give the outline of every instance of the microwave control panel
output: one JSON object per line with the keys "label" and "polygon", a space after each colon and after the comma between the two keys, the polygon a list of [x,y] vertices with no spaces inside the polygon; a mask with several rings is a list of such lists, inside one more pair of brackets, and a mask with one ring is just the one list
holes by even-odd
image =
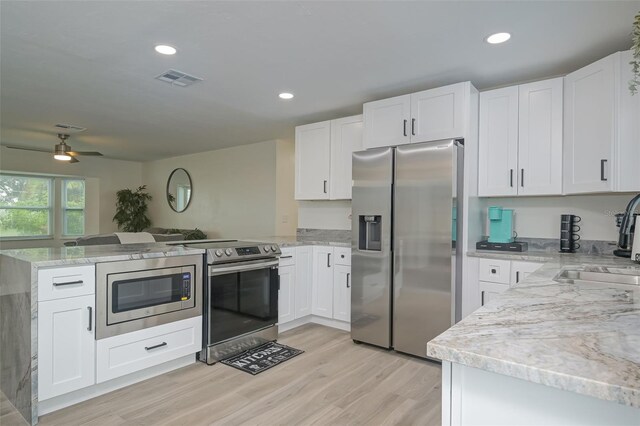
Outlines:
{"label": "microwave control panel", "polygon": [[182,278],[182,295],[181,300],[183,301],[187,300],[191,298],[191,273],[185,272],[187,273],[183,273]]}

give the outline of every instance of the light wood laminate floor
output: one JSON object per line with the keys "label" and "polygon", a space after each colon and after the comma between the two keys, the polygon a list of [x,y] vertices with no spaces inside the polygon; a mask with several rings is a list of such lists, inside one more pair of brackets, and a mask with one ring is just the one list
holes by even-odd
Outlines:
{"label": "light wood laminate floor", "polygon": [[441,370],[438,364],[364,345],[353,344],[349,333],[317,325],[306,325],[282,334],[279,341],[306,352],[255,377],[220,363],[211,367],[198,363],[47,415],[40,418],[40,425],[207,425],[211,424],[226,425],[313,425],[440,425]]}

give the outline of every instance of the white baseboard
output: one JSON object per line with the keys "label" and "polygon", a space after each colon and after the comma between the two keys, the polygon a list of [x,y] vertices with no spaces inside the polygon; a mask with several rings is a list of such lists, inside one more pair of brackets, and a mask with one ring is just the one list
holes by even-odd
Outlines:
{"label": "white baseboard", "polygon": [[346,331],[350,332],[350,323],[333,319],[326,318],[313,315],[309,315],[304,317],[293,320],[283,324],[278,324],[278,332],[281,333],[301,326],[307,324],[312,323],[321,325]]}
{"label": "white baseboard", "polygon": [[52,398],[38,402],[38,415],[41,416],[81,402],[133,384],[197,362],[194,354],[178,358],[174,360],[130,374],[107,381]]}

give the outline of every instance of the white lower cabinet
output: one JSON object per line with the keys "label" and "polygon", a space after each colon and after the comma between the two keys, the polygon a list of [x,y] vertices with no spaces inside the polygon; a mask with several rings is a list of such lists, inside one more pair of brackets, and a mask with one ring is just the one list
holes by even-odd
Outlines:
{"label": "white lower cabinet", "polygon": [[333,277],[333,319],[350,322],[351,318],[351,266],[336,264],[334,268]]}
{"label": "white lower cabinet", "polygon": [[480,297],[480,306],[483,306],[490,301],[497,295],[509,289],[509,285],[498,283],[494,283],[490,282],[480,281],[479,283]]}
{"label": "white lower cabinet", "polygon": [[45,400],[95,384],[95,294],[38,302],[38,400]]}
{"label": "white lower cabinet", "polygon": [[295,269],[294,292],[295,320],[312,314],[312,296],[313,252],[311,246],[295,247]]}
{"label": "white lower cabinet", "polygon": [[520,261],[512,261],[511,264],[511,274],[510,285],[514,285],[519,283],[522,280],[528,277],[532,273],[539,269],[542,265],[541,263]]}
{"label": "white lower cabinet", "polygon": [[281,324],[291,321],[295,319],[295,265],[279,266],[279,277],[280,281],[279,285],[278,306],[278,323]]}
{"label": "white lower cabinet", "polygon": [[97,341],[96,374],[97,384],[116,378],[184,356],[193,354],[202,349],[202,316],[196,317],[103,339]]}
{"label": "white lower cabinet", "polygon": [[333,247],[313,246],[313,273],[312,282],[313,296],[312,311],[313,315],[329,318],[333,318],[333,263],[335,259],[333,259]]}

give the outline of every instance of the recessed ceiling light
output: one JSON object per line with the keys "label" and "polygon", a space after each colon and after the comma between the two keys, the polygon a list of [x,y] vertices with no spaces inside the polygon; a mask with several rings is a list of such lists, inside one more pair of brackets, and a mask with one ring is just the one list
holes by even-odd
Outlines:
{"label": "recessed ceiling light", "polygon": [[293,98],[295,96],[291,93],[283,92],[285,93],[280,93],[279,96],[282,99],[288,100]]}
{"label": "recessed ceiling light", "polygon": [[72,157],[70,155],[64,154],[55,154],[54,157],[54,159],[62,161],[70,161]]}
{"label": "recessed ceiling light", "polygon": [[500,33],[496,33],[491,35],[486,38],[486,41],[491,44],[499,44],[505,42],[511,38],[511,34],[506,32],[502,32]]}
{"label": "recessed ceiling light", "polygon": [[175,54],[177,50],[173,47],[168,45],[156,45],[155,48],[156,52],[166,55],[173,55]]}

